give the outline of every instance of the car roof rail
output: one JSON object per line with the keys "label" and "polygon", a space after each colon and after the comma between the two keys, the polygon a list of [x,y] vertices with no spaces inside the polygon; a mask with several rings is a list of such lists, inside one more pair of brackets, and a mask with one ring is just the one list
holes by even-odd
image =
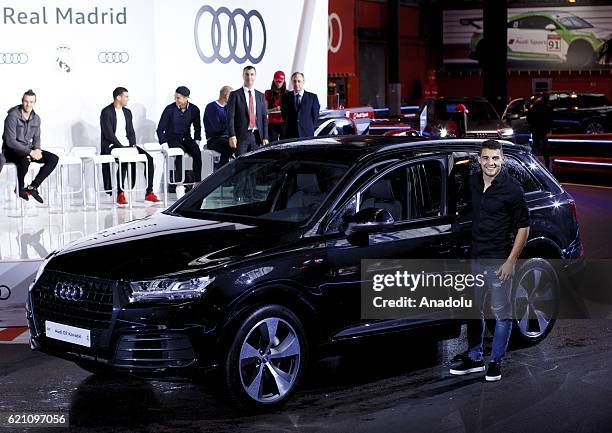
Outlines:
{"label": "car roof rail", "polygon": [[[421,140],[387,145],[377,149],[375,153],[379,153],[386,152],[391,150],[406,149],[424,145],[428,147],[433,147],[441,145],[480,145],[489,139],[437,139],[435,140]],[[512,148],[517,149],[530,150],[529,146],[513,143],[507,140],[495,139],[505,148]]]}

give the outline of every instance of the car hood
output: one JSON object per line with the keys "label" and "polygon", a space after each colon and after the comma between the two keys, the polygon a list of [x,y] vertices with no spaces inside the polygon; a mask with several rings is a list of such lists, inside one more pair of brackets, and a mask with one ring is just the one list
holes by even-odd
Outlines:
{"label": "car hood", "polygon": [[268,250],[277,249],[298,239],[302,233],[299,229],[279,230],[278,225],[272,228],[227,222],[186,218],[162,213],[113,227],[75,241],[56,252],[47,265],[47,269],[101,278],[124,279],[144,279],[201,269],[212,269],[223,265],[233,260],[241,259]]}

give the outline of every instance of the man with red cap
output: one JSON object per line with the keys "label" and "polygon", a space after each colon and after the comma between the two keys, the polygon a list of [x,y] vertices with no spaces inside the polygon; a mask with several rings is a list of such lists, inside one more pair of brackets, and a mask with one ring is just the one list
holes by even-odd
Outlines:
{"label": "man with red cap", "polygon": [[267,104],[268,120],[268,131],[270,142],[276,141],[281,139],[284,125],[281,109],[281,102],[286,90],[285,72],[279,70],[275,72],[270,89],[266,90],[264,96]]}

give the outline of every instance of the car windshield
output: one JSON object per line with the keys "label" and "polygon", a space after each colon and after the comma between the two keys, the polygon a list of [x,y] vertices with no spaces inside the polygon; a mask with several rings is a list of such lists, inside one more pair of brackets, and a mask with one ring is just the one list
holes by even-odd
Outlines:
{"label": "car windshield", "polygon": [[473,121],[492,120],[499,119],[498,115],[490,104],[486,102],[474,101],[461,101],[459,102],[440,102],[436,104],[437,116],[438,120],[449,120],[456,111],[457,104],[464,104],[468,110],[468,119]]}
{"label": "car windshield", "polygon": [[189,199],[180,204],[173,212],[184,216],[204,219],[227,220],[237,219],[256,224],[270,222],[302,223],[308,220],[319,208],[325,199],[339,182],[349,168],[346,164],[304,160],[239,158],[207,178],[196,190],[191,193]]}
{"label": "car windshield", "polygon": [[563,17],[559,19],[560,23],[567,29],[573,30],[578,29],[588,28],[592,28],[593,26],[582,18],[575,16],[566,16],[568,17]]}

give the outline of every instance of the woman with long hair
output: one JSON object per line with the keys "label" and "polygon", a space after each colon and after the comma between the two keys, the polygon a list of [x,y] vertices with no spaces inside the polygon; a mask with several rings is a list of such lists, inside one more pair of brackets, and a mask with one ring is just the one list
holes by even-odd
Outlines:
{"label": "woman with long hair", "polygon": [[283,96],[286,91],[286,86],[285,75],[283,71],[276,71],[270,89],[266,90],[264,95],[267,105],[269,141],[271,142],[280,140],[283,129],[283,120],[280,107]]}

